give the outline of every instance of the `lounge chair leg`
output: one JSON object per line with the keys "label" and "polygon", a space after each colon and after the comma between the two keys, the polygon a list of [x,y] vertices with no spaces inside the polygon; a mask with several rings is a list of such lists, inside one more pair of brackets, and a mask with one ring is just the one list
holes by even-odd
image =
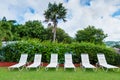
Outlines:
{"label": "lounge chair leg", "polygon": [[15,69],[13,68],[8,68],[9,71]]}
{"label": "lounge chair leg", "polygon": [[22,71],[20,70],[22,69],[18,68],[19,71]]}
{"label": "lounge chair leg", "polygon": [[83,71],[85,71],[84,68],[84,67],[81,63],[81,67]]}
{"label": "lounge chair leg", "polygon": [[106,70],[107,73],[108,69],[108,67]]}
{"label": "lounge chair leg", "polygon": [[75,73],[76,72],[76,68],[74,68]]}
{"label": "lounge chair leg", "polygon": [[14,68],[11,68],[12,71]]}
{"label": "lounge chair leg", "polygon": [[60,65],[57,65],[56,70],[57,71],[59,66]]}
{"label": "lounge chair leg", "polygon": [[40,67],[40,65],[37,69],[36,67],[36,71],[39,71]]}
{"label": "lounge chair leg", "polygon": [[115,71],[114,67],[113,70],[114,71]]}
{"label": "lounge chair leg", "polygon": [[36,71],[39,71],[39,68],[36,68]]}
{"label": "lounge chair leg", "polygon": [[10,71],[10,68],[7,69]]}
{"label": "lounge chair leg", "polygon": [[117,71],[119,71],[120,70],[119,67]]}
{"label": "lounge chair leg", "polygon": [[83,67],[83,71],[86,71],[85,67],[84,69]]}
{"label": "lounge chair leg", "polygon": [[102,70],[105,71],[103,67],[102,66]]}
{"label": "lounge chair leg", "polygon": [[[21,71],[22,71],[25,66],[21,67],[23,68],[19,67],[18,66],[18,70]],[[21,69],[20,70],[20,68],[21,68]]]}
{"label": "lounge chair leg", "polygon": [[[117,71],[115,69],[117,68],[113,68],[113,71]],[[119,69],[119,67],[117,70],[118,73]]]}
{"label": "lounge chair leg", "polygon": [[49,68],[45,68],[46,72],[48,69]]}
{"label": "lounge chair leg", "polygon": [[65,72],[65,67],[64,70]]}
{"label": "lounge chair leg", "polygon": [[56,71],[58,71],[58,67],[56,67]]}
{"label": "lounge chair leg", "polygon": [[21,70],[22,70],[26,67],[24,65]]}
{"label": "lounge chair leg", "polygon": [[83,67],[85,66],[82,66],[83,71],[85,71],[87,70]]}
{"label": "lounge chair leg", "polygon": [[26,70],[29,71],[30,68],[27,68],[26,66]]}
{"label": "lounge chair leg", "polygon": [[97,68],[93,68],[93,71],[96,72],[97,70]]}
{"label": "lounge chair leg", "polygon": [[41,62],[41,67],[43,67],[43,62]]}

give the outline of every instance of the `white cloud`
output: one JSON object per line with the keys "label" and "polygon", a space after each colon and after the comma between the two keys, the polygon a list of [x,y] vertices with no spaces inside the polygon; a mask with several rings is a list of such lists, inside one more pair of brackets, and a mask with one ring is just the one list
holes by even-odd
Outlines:
{"label": "white cloud", "polygon": [[93,25],[104,30],[104,32],[108,34],[108,38],[105,39],[108,40],[120,40],[120,30],[119,26],[120,24],[120,20],[112,17],[111,15],[117,10],[119,9],[119,6],[114,6],[119,4],[117,3],[119,2],[120,4],[120,0],[113,0],[115,1],[111,0],[106,1],[104,0],[94,0],[91,2],[91,6],[80,6],[78,3],[79,0],[75,1],[76,0],[71,0],[69,1],[73,4],[69,4],[68,2],[68,6],[71,6],[67,8],[70,9],[74,10],[72,12],[72,14],[73,18],[69,21],[66,23],[65,23],[67,27],[67,25],[71,28],[66,27],[68,28],[64,28],[67,32],[73,36],[75,35],[73,34],[77,32],[76,31],[82,28],[84,28],[88,26],[89,25]]}
{"label": "white cloud", "polygon": [[[7,19],[14,19],[20,22],[24,22],[30,20],[39,20],[43,21],[44,19],[44,15],[43,17],[44,10],[46,10],[49,2],[55,2],[60,3],[58,2],[63,2],[65,7],[68,9],[68,16],[67,21],[66,23],[62,22],[61,22],[57,25],[62,28],[73,37],[75,36],[76,31],[77,31],[86,27],[89,25],[92,25],[97,27],[95,28],[100,28],[104,30],[104,32],[108,34],[108,38],[105,39],[108,40],[120,40],[120,27],[119,29],[120,23],[120,16],[114,17],[111,16],[113,13],[119,9],[120,9],[120,0],[91,0],[90,5],[91,6],[86,6],[80,5],[80,0],[69,0],[68,3],[65,3],[64,0],[23,0],[11,0],[13,1],[7,0],[0,0],[1,4],[0,2],[0,18],[1,18],[6,15]],[[30,13],[32,12],[28,9],[31,8],[34,10],[34,13]]]}

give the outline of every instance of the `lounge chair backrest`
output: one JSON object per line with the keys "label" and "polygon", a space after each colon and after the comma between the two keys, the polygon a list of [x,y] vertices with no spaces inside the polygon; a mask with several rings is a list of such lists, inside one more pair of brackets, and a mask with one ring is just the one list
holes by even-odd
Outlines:
{"label": "lounge chair backrest", "polygon": [[19,62],[20,63],[26,63],[27,61],[28,54],[21,54],[21,56]]}
{"label": "lounge chair backrest", "polygon": [[51,63],[58,63],[58,54],[51,54],[50,64]]}
{"label": "lounge chair backrest", "polygon": [[40,64],[41,63],[41,59],[42,55],[40,54],[35,54],[34,63],[36,63]]}
{"label": "lounge chair backrest", "polygon": [[82,64],[89,64],[90,63],[88,54],[81,54],[81,58]]}
{"label": "lounge chair backrest", "polygon": [[106,58],[105,58],[104,54],[97,54],[97,56],[99,64],[107,64]]}
{"label": "lounge chair backrest", "polygon": [[65,63],[72,63],[72,54],[65,54]]}

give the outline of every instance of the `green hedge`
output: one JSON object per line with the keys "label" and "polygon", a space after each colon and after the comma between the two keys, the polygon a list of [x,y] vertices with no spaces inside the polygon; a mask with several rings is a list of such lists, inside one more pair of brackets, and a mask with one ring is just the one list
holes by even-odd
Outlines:
{"label": "green hedge", "polygon": [[[97,54],[100,53],[104,53],[106,58],[107,62],[111,64],[120,64],[120,55],[116,53],[116,51],[114,49],[106,47],[105,45],[96,45],[93,43],[89,43],[83,42],[81,43],[72,43],[71,46],[71,50],[73,50],[73,53],[76,53],[76,57],[77,57],[82,53],[88,53],[89,55],[90,61],[93,65],[94,64],[98,62],[97,58]],[[81,57],[79,57],[79,58],[81,62]]]}
{"label": "green hedge", "polygon": [[49,41],[41,42],[39,40],[31,39],[33,40],[21,41],[13,44],[7,45],[8,46],[2,48],[2,52],[4,52],[5,60],[6,61],[11,61],[11,62],[15,61],[19,61],[19,58],[21,54],[25,53],[29,54],[28,59],[28,61],[32,61],[34,57],[34,53],[35,54],[37,53],[42,54],[42,61],[45,62],[49,62],[50,60],[50,55],[51,53],[55,53],[59,54],[59,62],[61,63],[65,61],[63,61],[64,59],[64,55],[63,53],[70,51],[67,44],[59,43],[53,43]]}
{"label": "green hedge", "polygon": [[71,53],[72,55],[73,53],[73,59],[74,63],[80,63],[81,61],[81,59],[80,54],[83,53],[88,53],[90,58],[90,62],[94,64],[95,63],[97,62],[97,53],[104,53],[107,59],[108,63],[115,64],[119,64],[120,60],[120,55],[116,54],[116,52],[111,48],[107,48],[106,46],[100,45],[96,45],[92,43],[84,43],[86,42],[78,43],[65,44],[63,43],[56,43],[58,42],[53,43],[49,41],[40,42],[39,40],[33,39],[31,40],[26,40],[20,41],[16,43],[8,45],[7,46],[2,48],[2,51],[4,55],[5,59],[4,61],[19,61],[19,58],[21,54],[25,53],[29,54],[28,61],[32,61],[34,57],[34,53],[35,54],[37,53],[42,54],[42,61],[45,62],[49,62],[50,60],[50,54],[53,53],[57,53],[59,56],[59,63],[64,63],[64,54],[67,52]]}

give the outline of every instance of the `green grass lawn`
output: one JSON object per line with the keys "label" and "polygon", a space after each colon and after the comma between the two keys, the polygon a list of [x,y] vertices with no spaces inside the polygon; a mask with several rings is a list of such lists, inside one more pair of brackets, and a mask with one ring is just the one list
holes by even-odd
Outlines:
{"label": "green grass lawn", "polygon": [[93,70],[89,70],[83,71],[83,70],[79,68],[78,67],[76,72],[75,73],[73,69],[68,69],[65,71],[64,72],[63,68],[59,68],[58,71],[55,71],[55,69],[50,69],[47,71],[46,72],[44,68],[42,68],[38,71],[34,70],[33,69],[28,71],[24,69],[24,70],[21,71],[15,70],[10,71],[6,68],[0,68],[0,80],[120,80],[120,71],[116,72],[118,71],[113,71],[111,70],[107,72],[104,71],[100,69],[97,70],[99,71],[93,72]]}

